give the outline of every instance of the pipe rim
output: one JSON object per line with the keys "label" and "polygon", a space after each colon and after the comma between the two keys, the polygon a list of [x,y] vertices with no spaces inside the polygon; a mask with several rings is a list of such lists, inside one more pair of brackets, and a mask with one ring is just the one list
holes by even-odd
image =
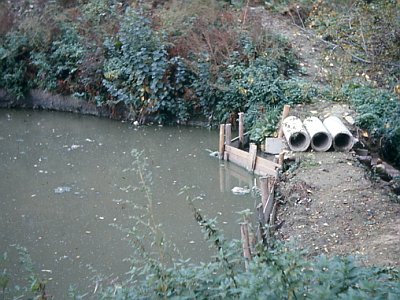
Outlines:
{"label": "pipe rim", "polygon": [[351,136],[346,133],[340,133],[336,135],[333,140],[333,145],[336,151],[347,151],[351,149],[353,145],[353,140],[352,136]]}
{"label": "pipe rim", "polygon": [[318,132],[313,136],[311,140],[311,144],[312,148],[316,151],[325,151],[329,150],[332,144],[332,140],[328,134],[324,132]]}
{"label": "pipe rim", "polygon": [[288,142],[290,146],[290,148],[294,151],[304,151],[308,148],[309,144],[309,141],[304,133],[300,132],[296,132],[291,135]]}

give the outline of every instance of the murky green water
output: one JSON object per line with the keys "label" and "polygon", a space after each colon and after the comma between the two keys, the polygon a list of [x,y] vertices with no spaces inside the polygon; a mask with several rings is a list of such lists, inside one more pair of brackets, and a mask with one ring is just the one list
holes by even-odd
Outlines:
{"label": "murky green water", "polygon": [[222,164],[216,159],[210,157],[206,149],[216,149],[218,142],[217,132],[198,128],[141,127],[135,128],[126,123],[62,113],[0,110],[0,178],[1,216],[0,251],[10,253],[7,265],[8,271],[16,277],[22,276],[13,245],[17,244],[26,247],[31,255],[36,269],[40,276],[50,279],[47,285],[47,291],[58,299],[63,299],[70,284],[75,284],[81,289],[94,290],[93,276],[97,273],[108,274],[110,281],[123,277],[129,266],[122,260],[133,253],[123,232],[108,224],[112,223],[126,227],[133,226],[129,216],[137,215],[134,205],[143,205],[147,203],[142,191],[134,190],[138,185],[136,173],[126,170],[132,167],[131,149],[144,150],[143,156],[153,176],[154,215],[157,222],[162,223],[164,232],[176,243],[183,256],[196,261],[207,260],[212,253],[209,249],[186,201],[184,196],[177,196],[183,186],[196,186],[191,193],[204,198],[196,204],[208,218],[217,218],[227,237],[239,238],[238,216],[235,212],[248,208],[253,208],[255,199],[250,196],[234,196],[230,190],[235,186],[251,185],[254,179],[244,170],[232,165]]}

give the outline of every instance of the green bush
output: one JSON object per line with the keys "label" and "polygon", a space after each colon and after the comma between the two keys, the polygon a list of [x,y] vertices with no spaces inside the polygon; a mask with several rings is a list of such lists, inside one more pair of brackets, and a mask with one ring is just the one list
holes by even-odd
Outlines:
{"label": "green bush", "polygon": [[78,78],[83,56],[86,50],[83,46],[78,34],[72,24],[62,24],[60,37],[52,42],[48,51],[32,52],[31,57],[31,64],[36,67],[36,72],[35,85],[42,89],[55,92],[62,94],[72,94]]}
{"label": "green bush", "polygon": [[31,48],[28,38],[25,35],[11,32],[5,36],[3,40],[0,41],[0,88],[4,88],[12,95],[18,99],[22,98],[32,85],[29,72],[29,60],[28,60]]}
{"label": "green bush", "polygon": [[162,35],[154,31],[150,25],[150,21],[132,9],[127,9],[119,31],[116,38],[106,40],[107,55],[104,67],[104,78],[103,83],[112,98],[113,103],[122,102],[136,112],[136,118],[141,118],[153,113],[161,121],[169,117],[175,117],[179,120],[186,120],[189,115],[189,105],[184,98],[186,86],[190,85],[191,74],[179,57],[170,58],[167,51],[167,47],[163,41]]}
{"label": "green bush", "polygon": [[357,124],[362,128],[368,131],[372,140],[378,141],[382,156],[400,168],[400,102],[398,96],[394,94],[384,90],[358,84],[349,84],[342,88],[343,95],[348,99],[358,113]]}

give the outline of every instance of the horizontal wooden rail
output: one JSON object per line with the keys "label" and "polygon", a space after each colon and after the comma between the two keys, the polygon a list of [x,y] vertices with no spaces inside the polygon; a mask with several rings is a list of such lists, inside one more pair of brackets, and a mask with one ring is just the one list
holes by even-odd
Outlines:
{"label": "horizontal wooden rail", "polygon": [[276,169],[280,167],[280,165],[261,157],[254,155],[254,152],[250,153],[239,149],[229,145],[225,145],[225,149],[226,155],[227,160],[232,162],[242,167],[254,172],[257,175],[265,176],[266,175],[277,176],[277,171]]}

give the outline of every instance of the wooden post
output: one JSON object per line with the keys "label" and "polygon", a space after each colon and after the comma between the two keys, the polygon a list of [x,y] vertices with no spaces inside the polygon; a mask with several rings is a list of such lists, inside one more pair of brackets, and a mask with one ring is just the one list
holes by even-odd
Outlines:
{"label": "wooden post", "polygon": [[240,225],[241,233],[242,244],[243,250],[243,254],[245,261],[245,267],[246,271],[248,270],[248,266],[249,262],[251,259],[251,254],[249,237],[248,228],[248,224],[246,223]]}
{"label": "wooden post", "polygon": [[256,208],[258,216],[258,236],[259,240],[263,242],[263,245],[267,245],[267,236],[265,230],[265,220],[263,212],[263,207],[262,203],[259,203]]}
{"label": "wooden post", "polygon": [[275,202],[273,206],[272,211],[270,215],[270,217],[269,224],[271,228],[274,225],[276,217],[277,207],[277,202]]}
{"label": "wooden post", "polygon": [[[261,177],[260,180],[261,195],[262,209],[263,215],[264,213],[264,209],[266,206],[269,192],[268,189],[268,178],[266,177]],[[264,223],[267,223],[268,221],[269,220],[265,218],[265,214],[263,218],[264,219]]]}
{"label": "wooden post", "polygon": [[274,192],[275,178],[271,176],[267,177],[263,177],[260,179],[261,183],[261,192],[263,209],[264,219],[266,223],[269,223],[270,215],[272,211],[274,200]]}
{"label": "wooden post", "polygon": [[245,113],[241,112],[237,115],[239,115],[239,149],[242,149],[244,146],[244,114]]}
{"label": "wooden post", "polygon": [[225,145],[231,145],[232,136],[231,131],[232,125],[229,123],[225,125]]}
{"label": "wooden post", "polygon": [[289,114],[290,109],[290,105],[284,105],[284,106],[281,119],[280,126],[278,133],[278,138],[282,138],[283,136],[283,129],[282,127],[283,121]]}
{"label": "wooden post", "polygon": [[257,146],[255,143],[251,143],[250,145],[249,154],[249,159],[248,163],[247,168],[248,171],[253,172],[255,168],[256,164],[257,154]]}
{"label": "wooden post", "polygon": [[225,167],[224,165],[220,165],[219,170],[219,174],[220,188],[220,192],[223,193],[225,192]]}
{"label": "wooden post", "polygon": [[279,154],[279,158],[278,163],[282,169],[283,167],[285,154],[286,153],[282,152]]}
{"label": "wooden post", "polygon": [[223,124],[220,125],[219,142],[219,159],[221,159],[221,161],[224,157],[224,147],[225,129],[225,125]]}

